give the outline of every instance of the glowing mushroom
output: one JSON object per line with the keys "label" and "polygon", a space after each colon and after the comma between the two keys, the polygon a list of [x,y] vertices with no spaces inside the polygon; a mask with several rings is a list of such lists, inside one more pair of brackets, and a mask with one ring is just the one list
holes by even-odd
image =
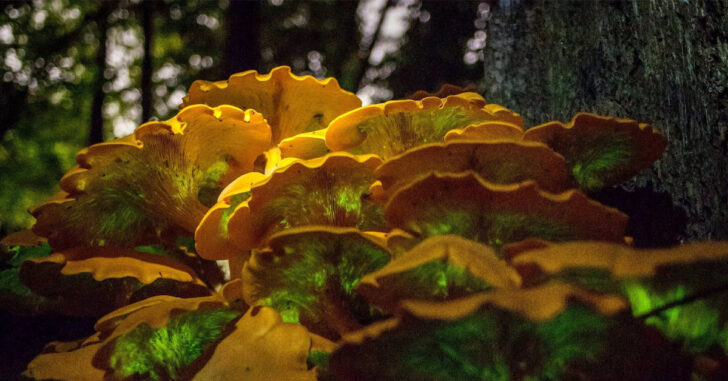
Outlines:
{"label": "glowing mushroom", "polygon": [[625,307],[624,301],[616,296],[591,293],[568,285],[555,284],[528,290],[500,290],[482,293],[448,302],[406,301],[401,304],[400,316],[374,324],[362,330],[346,335],[330,358],[330,369],[337,380],[440,380],[567,379],[573,374],[590,379],[638,379],[689,373],[689,364],[682,360],[682,354],[663,340],[649,339],[653,333],[621,314]]}
{"label": "glowing mushroom", "polygon": [[655,129],[643,123],[638,123],[632,120],[614,118],[585,113],[579,113],[569,123],[551,122],[531,128],[524,134],[523,140],[543,142],[566,158],[574,178],[583,190],[592,191],[627,180],[651,165],[660,158],[667,145],[665,137]]}
{"label": "glowing mushroom", "polygon": [[65,199],[49,201],[32,211],[37,220],[34,232],[47,238],[52,246],[57,249],[89,245],[113,245],[130,247],[163,241],[164,237],[191,234],[225,185],[240,175],[252,170],[254,159],[270,145],[270,129],[261,115],[252,110],[244,111],[228,106],[213,108],[199,105],[184,109],[176,117],[165,122],[150,122],[139,127],[135,132],[134,139],[128,138],[92,146],[80,152],[77,158],[79,166],[61,179],[61,186],[69,194]]}
{"label": "glowing mushroom", "polygon": [[333,339],[342,334],[359,328],[363,322],[372,320],[371,307],[353,290],[361,277],[384,266],[390,259],[389,253],[377,242],[356,229],[309,226],[281,232],[271,237],[269,250],[255,251],[243,270],[243,292],[247,303],[271,306],[282,314],[285,321],[301,323],[314,332]]}
{"label": "glowing mushroom", "polygon": [[128,249],[113,247],[71,248],[48,256],[31,259],[24,262],[20,270],[20,279],[38,294],[58,300],[60,304],[57,308],[62,313],[74,315],[97,316],[138,300],[161,294],[189,297],[209,295],[211,291],[207,287],[197,276],[192,269],[172,259],[158,255]]}
{"label": "glowing mushroom", "polygon": [[472,124],[462,128],[453,129],[447,132],[444,137],[444,141],[465,140],[490,141],[518,141],[522,139],[524,133],[522,128],[514,124],[503,121],[488,121],[486,122]]}
{"label": "glowing mushroom", "polygon": [[39,380],[51,379],[67,381],[104,379],[113,372],[116,377],[144,376],[153,379],[169,379],[196,359],[207,346],[217,339],[225,325],[240,313],[225,309],[225,301],[216,296],[182,299],[159,295],[125,307],[101,318],[95,326],[96,333],[88,338],[69,343],[52,343],[39,355],[30,362],[23,376]]}
{"label": "glowing mushroom", "polygon": [[392,227],[397,227],[413,232],[422,239],[436,235],[455,234],[487,244],[499,250],[502,245],[532,237],[555,241],[566,241],[580,239],[622,242],[628,217],[615,209],[607,207],[589,199],[581,192],[573,190],[558,194],[545,193],[532,181],[508,185],[491,184],[470,171],[462,174],[431,174],[402,188],[389,199],[385,209],[385,218]]}
{"label": "glowing mushroom", "polygon": [[514,269],[498,258],[492,248],[455,236],[437,236],[426,240],[405,253],[395,258],[384,267],[363,277],[357,286],[357,291],[363,295],[371,302],[393,313],[403,299],[450,300],[495,288],[517,288],[520,284],[520,278]]}
{"label": "glowing mushroom", "polygon": [[342,150],[357,153],[374,153],[385,159],[422,144],[442,142],[448,131],[465,127],[473,123],[498,120],[499,116],[486,108],[484,100],[477,94],[469,92],[443,98],[428,97],[419,101],[409,100],[398,100],[363,107],[349,112],[338,117],[329,125],[326,135],[326,145],[334,151]]}
{"label": "glowing mushroom", "polygon": [[236,379],[242,376],[249,381],[287,380],[313,381],[317,380],[317,370],[307,366],[309,352],[333,347],[333,343],[322,346],[320,341],[328,341],[314,336],[300,325],[284,322],[274,310],[264,307],[253,307],[236,323],[231,333],[216,346],[210,358],[192,380],[197,381]]}
{"label": "glowing mushroom", "polygon": [[[257,183],[250,189],[251,197],[236,207],[228,222],[228,233],[231,243],[243,251],[265,246],[266,239],[275,232],[298,226],[309,225],[322,225],[346,227],[356,227],[362,230],[380,230],[383,224],[380,206],[368,198],[368,187],[374,180],[373,171],[382,162],[378,157],[371,155],[356,156],[345,153],[333,153],[321,158],[295,162],[274,172],[265,180]],[[206,258],[210,255],[201,250],[200,255]]]}
{"label": "glowing mushroom", "polygon": [[355,95],[340,88],[335,78],[319,80],[311,76],[299,76],[292,74],[288,66],[279,66],[267,74],[259,74],[253,70],[234,74],[226,81],[211,82],[198,80],[193,83],[181,106],[185,107],[194,104],[205,104],[211,106],[230,105],[243,109],[253,109],[262,114],[271,126],[272,132],[272,144],[278,144],[282,140],[304,132],[311,132],[325,128],[336,116],[361,106],[361,102]]}
{"label": "glowing mushroom", "polygon": [[383,195],[379,198],[386,198],[405,185],[430,172],[449,173],[458,173],[468,171],[473,171],[486,181],[497,184],[519,183],[528,180],[534,180],[541,189],[551,192],[562,192],[568,189],[571,182],[564,158],[546,146],[538,143],[522,142],[508,142],[459,141],[425,145],[407,151],[386,161],[375,171],[375,175],[381,183]]}
{"label": "glowing mushroom", "polygon": [[728,242],[698,242],[665,249],[636,249],[623,245],[598,242],[572,242],[559,244],[548,244],[519,253],[513,260],[513,264],[533,284],[556,280],[565,281],[592,290],[622,294],[629,300],[633,314],[642,318],[650,325],[657,327],[667,337],[681,344],[686,350],[695,354],[705,353],[712,347],[728,349],[725,339],[728,334],[728,323],[725,316],[725,307],[728,303],[725,290],[728,278]]}
{"label": "glowing mushroom", "polygon": [[249,172],[230,183],[221,193],[216,204],[210,208],[200,222],[195,232],[195,243],[197,252],[205,258],[212,260],[220,260],[227,259],[231,260],[231,278],[239,278],[239,270],[242,270],[242,264],[249,254],[247,250],[242,250],[231,244],[228,224],[231,216],[239,205],[250,197],[250,191],[253,185],[266,179],[264,174],[257,172]]}
{"label": "glowing mushroom", "polygon": [[473,92],[477,89],[472,85],[468,85],[464,87],[459,86],[447,83],[443,83],[437,92],[431,93],[424,90],[419,90],[415,92],[407,98],[414,100],[421,100],[428,97],[433,97],[444,98],[448,96],[455,95],[468,92]]}

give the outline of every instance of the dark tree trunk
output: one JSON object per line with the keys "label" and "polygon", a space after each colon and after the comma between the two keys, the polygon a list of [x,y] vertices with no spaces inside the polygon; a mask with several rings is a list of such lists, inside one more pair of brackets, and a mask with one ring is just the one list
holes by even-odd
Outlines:
{"label": "dark tree trunk", "polygon": [[337,37],[331,49],[327,49],[326,65],[329,70],[327,74],[338,79],[342,88],[354,92],[358,90],[357,72],[361,66],[362,62],[359,58],[359,46],[361,39],[361,34],[358,29],[360,24],[357,14],[357,9],[359,5],[359,1],[339,1],[334,3],[334,15],[333,20],[336,24],[336,33]]}
{"label": "dark tree trunk", "polygon": [[230,75],[239,72],[254,69],[258,69],[260,62],[260,38],[261,16],[261,6],[260,1],[248,1],[232,0],[227,11],[226,30],[226,45],[222,63],[223,77],[227,78]]}
{"label": "dark tree trunk", "polygon": [[154,36],[154,5],[151,0],[144,0],[142,3],[142,24],[144,36],[144,55],[142,64],[141,83],[141,90],[142,96],[141,100],[142,112],[142,123],[147,121],[152,117],[153,103],[152,81],[153,67],[152,45]]}
{"label": "dark tree trunk", "polygon": [[103,130],[103,107],[105,95],[103,88],[105,83],[104,73],[107,67],[106,65],[107,47],[106,47],[108,27],[108,18],[111,8],[111,2],[102,2],[96,20],[98,31],[98,38],[99,44],[97,50],[95,62],[96,70],[93,85],[93,99],[91,111],[91,122],[88,140],[89,145],[98,143],[104,141]]}
{"label": "dark tree trunk", "polygon": [[[489,22],[485,61],[485,95],[489,102],[501,104],[521,113],[530,125],[556,120],[568,121],[579,110],[634,119],[654,125],[668,137],[669,147],[662,160],[626,186],[631,189],[645,187],[668,193],[676,204],[685,210],[688,221],[681,239],[728,239],[728,44],[728,2],[705,0],[686,2],[677,0],[569,1],[537,1],[508,1],[508,9],[494,7]],[[669,216],[661,217],[661,209],[671,208],[669,204],[657,202],[655,211],[646,211],[647,205],[623,200],[618,205],[633,204],[633,212],[645,215],[644,219],[656,230],[672,229],[675,219]]]}

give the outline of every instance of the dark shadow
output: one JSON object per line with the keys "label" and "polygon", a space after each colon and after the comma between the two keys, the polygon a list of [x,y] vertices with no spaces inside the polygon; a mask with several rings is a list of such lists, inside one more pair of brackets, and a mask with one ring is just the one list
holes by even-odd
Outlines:
{"label": "dark shadow", "polygon": [[650,183],[645,187],[640,187],[630,191],[619,187],[608,188],[591,195],[592,198],[604,204],[618,209],[630,216],[625,234],[634,238],[634,246],[638,248],[649,248],[668,247],[678,245],[685,232],[687,221],[687,214],[682,208],[675,206],[669,194],[654,191]]}
{"label": "dark shadow", "polygon": [[98,318],[82,318],[57,315],[31,316],[21,316],[0,312],[0,367],[0,380],[19,380],[24,379],[20,375],[26,368],[27,364],[42,351],[45,345],[52,341],[73,341],[90,336],[94,332],[93,327]]}

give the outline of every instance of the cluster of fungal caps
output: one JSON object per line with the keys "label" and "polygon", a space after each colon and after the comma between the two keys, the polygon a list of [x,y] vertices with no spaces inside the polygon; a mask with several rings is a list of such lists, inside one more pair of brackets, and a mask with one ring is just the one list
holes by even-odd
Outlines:
{"label": "cluster of fungal caps", "polygon": [[[714,376],[726,371],[727,333],[723,310],[728,262],[728,243],[696,243],[669,249],[637,250],[625,235],[627,215],[590,199],[589,194],[627,180],[660,159],[667,140],[654,128],[631,120],[580,113],[567,123],[551,122],[524,130],[522,117],[502,106],[487,103],[479,94],[446,87],[450,95],[417,94],[415,98],[366,106],[331,79],[294,76],[286,66],[262,75],[250,70],[220,82],[195,81],[174,119],[143,124],[130,136],[86,148],[77,155],[77,166],[60,179],[61,192],[32,212],[38,221],[32,231],[6,237],[5,247],[33,247],[47,240],[50,251],[22,262],[19,279],[41,298],[33,309],[99,317],[94,336],[74,343],[52,343],[29,364],[26,376],[38,379],[169,378],[272,380],[618,379],[667,379]],[[156,347],[133,337],[200,319],[209,310],[219,327],[190,360],[173,366],[164,355],[139,360]],[[687,295],[706,295],[699,308],[661,320],[658,302],[675,303]],[[715,317],[702,332],[679,329],[697,315]],[[224,282],[214,261],[227,261],[231,280]]]}

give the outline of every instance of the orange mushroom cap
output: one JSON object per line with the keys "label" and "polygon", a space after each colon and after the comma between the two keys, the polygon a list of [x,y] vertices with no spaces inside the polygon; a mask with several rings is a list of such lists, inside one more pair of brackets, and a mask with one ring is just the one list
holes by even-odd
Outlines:
{"label": "orange mushroom cap", "polygon": [[385,208],[385,218],[390,225],[411,231],[423,238],[436,235],[455,234],[491,245],[499,249],[501,245],[531,237],[558,241],[585,239],[622,242],[628,217],[614,208],[606,207],[589,199],[581,192],[572,190],[559,194],[552,194],[540,190],[535,182],[529,181],[518,184],[504,185],[493,184],[483,180],[476,174],[469,172],[458,174],[441,174],[434,172],[402,188],[391,197]]}
{"label": "orange mushroom cap", "polygon": [[330,151],[326,145],[325,138],[327,129],[324,129],[306,133],[301,133],[291,137],[282,140],[278,146],[281,152],[281,159],[289,158],[311,159],[323,156],[329,153]]}
{"label": "orange mushroom cap", "polygon": [[355,311],[367,310],[365,302],[353,290],[360,277],[385,265],[391,257],[380,240],[356,229],[325,226],[303,226],[276,233],[270,239],[270,249],[255,251],[243,270],[243,292],[246,302],[252,305],[259,304],[274,307],[291,321],[299,321],[313,332],[334,339],[343,331],[347,331],[358,325],[354,317]]}
{"label": "orange mushroom cap", "polygon": [[544,143],[565,157],[575,179],[583,190],[592,191],[627,180],[659,159],[666,148],[667,142],[664,136],[652,127],[632,120],[607,117],[585,113],[578,113],[567,125],[560,122],[550,122],[528,129],[524,135],[523,140],[536,141]]}
{"label": "orange mushroom cap", "polygon": [[624,310],[627,306],[626,301],[619,296],[599,294],[584,290],[574,286],[560,283],[551,283],[543,286],[527,289],[501,289],[478,294],[457,300],[446,302],[436,302],[412,300],[402,302],[401,307],[401,312],[422,319],[455,320],[471,314],[484,307],[489,306],[504,310],[515,312],[532,321],[545,321],[552,318],[564,310],[571,302],[576,301],[589,306],[604,315],[614,315]]}
{"label": "orange mushroom cap", "polygon": [[698,263],[713,263],[722,262],[728,264],[728,242],[700,242],[690,243],[671,248],[661,249],[637,249],[624,245],[602,242],[566,242],[568,243],[550,244],[520,253],[512,259],[513,266],[520,267],[535,265],[546,274],[555,274],[569,269],[582,268],[589,268],[606,271],[614,278],[630,279],[652,277],[658,274],[661,269],[669,267],[676,267]]}
{"label": "orange mushroom cap", "polygon": [[[267,179],[266,175],[258,172],[249,172],[230,183],[221,193],[216,204],[210,208],[200,222],[195,232],[195,241],[196,251],[206,259],[217,260],[229,259],[243,262],[247,258],[249,252],[238,248],[231,243],[228,222],[236,207],[245,201],[250,197],[250,191],[254,185]],[[234,278],[239,277],[239,274],[230,274]]]}
{"label": "orange mushroom cap", "polygon": [[499,288],[517,288],[520,284],[520,276],[496,255],[492,248],[457,236],[446,235],[429,238],[407,252],[396,257],[384,267],[363,277],[357,285],[357,291],[366,297],[369,301],[382,307],[389,311],[394,312],[400,301],[406,299],[448,300],[483,291],[492,287]]}
{"label": "orange mushroom cap", "polygon": [[165,326],[170,318],[183,312],[224,307],[226,302],[217,295],[212,296],[186,299],[162,295],[143,300],[114,311],[100,318],[95,326],[96,333],[88,338],[73,343],[52,343],[46,346],[43,352],[31,361],[23,375],[37,380],[54,379],[67,381],[86,380],[99,380],[107,378],[109,355],[111,351],[110,347],[117,338],[132,331],[139,326],[143,324],[155,329]]}
{"label": "orange mushroom cap", "polygon": [[501,121],[487,121],[485,122],[472,124],[463,128],[453,129],[447,132],[444,137],[444,141],[465,140],[478,140],[491,141],[495,140],[500,141],[518,141],[522,139],[524,133],[522,128],[512,123]]}
{"label": "orange mushroom cap", "polygon": [[193,232],[222,187],[240,175],[252,170],[254,159],[270,145],[270,129],[261,115],[252,110],[244,111],[228,106],[214,108],[198,105],[183,109],[176,117],[165,122],[149,122],[139,127],[134,134],[135,139],[125,138],[92,146],[81,151],[77,157],[78,167],[67,173],[61,181],[61,186],[68,194],[66,198],[51,200],[32,211],[37,220],[34,232],[49,239],[49,243],[56,249],[90,245],[112,245],[132,247],[142,244],[160,242],[162,236]]}
{"label": "orange mushroom cap", "polygon": [[564,158],[543,144],[527,142],[513,142],[455,141],[455,142],[428,144],[407,151],[386,161],[375,171],[375,175],[381,182],[384,199],[415,179],[430,172],[453,173],[472,171],[488,182],[499,184],[517,183],[533,179],[540,188],[550,192],[564,192],[571,183]]}
{"label": "orange mushroom cap", "polygon": [[431,93],[424,90],[419,90],[415,92],[407,98],[414,100],[421,100],[428,97],[434,97],[443,98],[448,96],[455,95],[468,92],[473,92],[477,88],[471,84],[464,87],[447,83],[443,83],[437,92]]}
{"label": "orange mushroom cap", "polygon": [[139,299],[161,293],[188,297],[209,295],[211,291],[207,287],[197,276],[192,269],[178,262],[162,256],[118,247],[81,247],[54,253],[49,256],[30,259],[24,262],[20,271],[21,280],[37,293],[60,300],[59,310],[63,313],[73,315],[96,315],[107,312]]}
{"label": "orange mushroom cap", "polygon": [[355,95],[340,88],[338,82],[333,78],[318,80],[311,76],[298,76],[291,73],[290,67],[281,66],[274,69],[269,74],[259,74],[253,70],[234,74],[226,81],[211,82],[198,80],[194,82],[180,107],[184,107],[194,104],[204,104],[215,106],[228,104],[243,109],[254,109],[264,115],[272,130],[272,144],[277,144],[284,139],[305,132],[310,132],[324,128],[338,115],[361,106],[361,101]]}
{"label": "orange mushroom cap", "polygon": [[309,369],[306,362],[310,349],[323,339],[312,335],[302,325],[283,322],[278,313],[267,307],[254,307],[249,309],[243,317],[236,322],[232,332],[217,345],[209,360],[191,380],[196,381],[236,379],[244,375],[244,379],[252,381],[286,380],[317,381],[317,369]]}
{"label": "orange mushroom cap", "polygon": [[[381,223],[381,212],[378,205],[366,198],[369,185],[374,181],[373,172],[382,160],[372,155],[363,155],[357,156],[346,153],[333,153],[317,159],[297,161],[272,173],[266,180],[256,183],[251,190],[251,198],[237,206],[231,215],[228,224],[230,241],[242,251],[264,246],[267,238],[275,232],[293,227],[305,225],[354,226],[364,230],[376,230]],[[200,251],[201,256],[207,258],[208,254]]]}
{"label": "orange mushroom cap", "polygon": [[326,135],[326,145],[334,151],[342,150],[357,153],[372,153],[387,158],[422,144],[437,142],[441,142],[448,131],[459,128],[463,128],[473,123],[499,120],[497,114],[485,108],[485,101],[476,93],[463,93],[443,98],[428,97],[419,101],[409,100],[397,100],[379,104],[366,106],[346,113],[338,117],[329,125]]}

